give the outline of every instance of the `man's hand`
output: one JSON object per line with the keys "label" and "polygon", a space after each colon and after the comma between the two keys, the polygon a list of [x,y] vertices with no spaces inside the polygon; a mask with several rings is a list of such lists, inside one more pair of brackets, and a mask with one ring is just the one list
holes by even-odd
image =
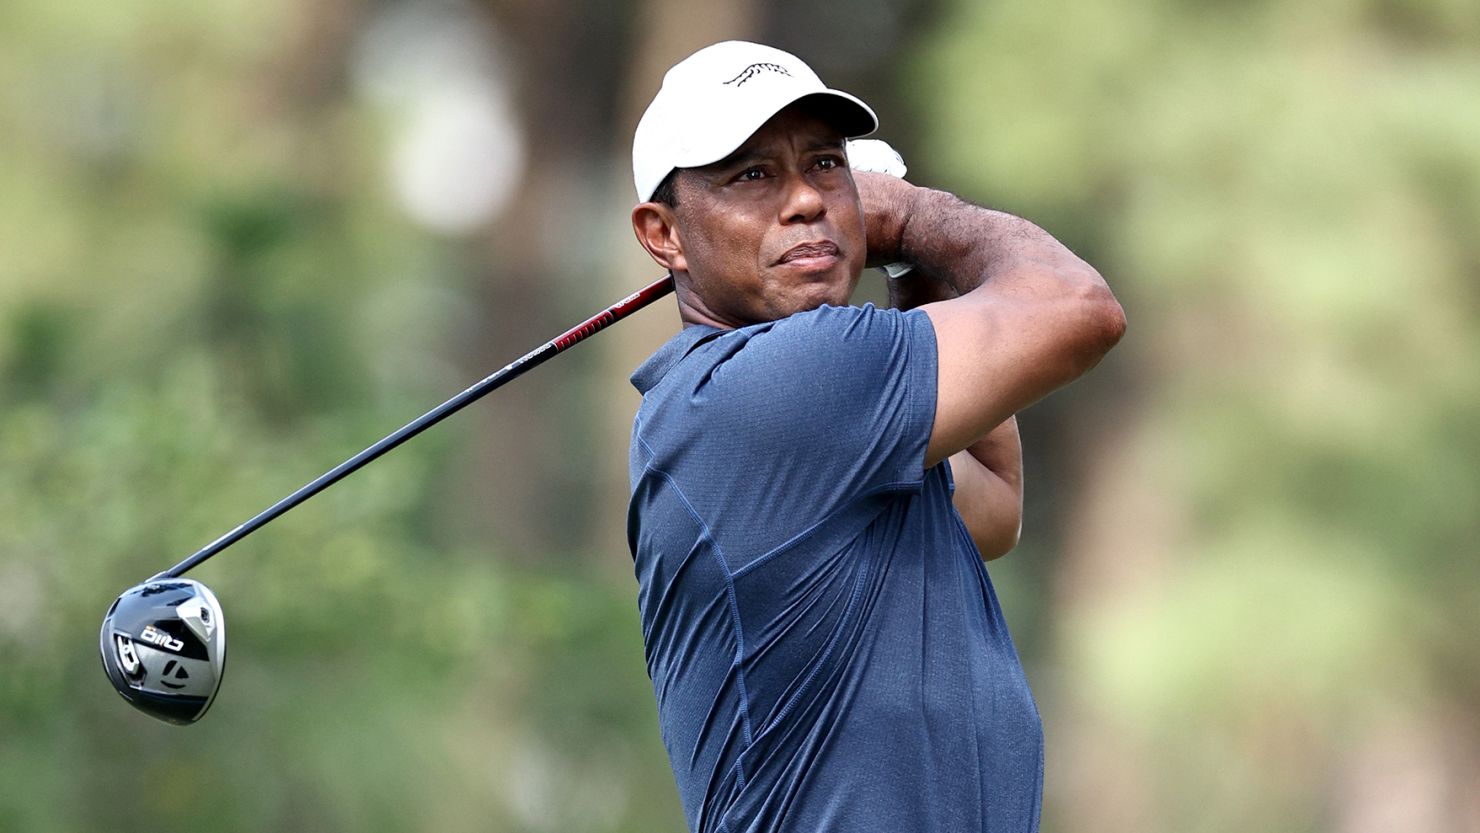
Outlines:
{"label": "man's hand", "polygon": [[[876,139],[854,139],[847,142],[847,153],[850,167],[855,173],[866,172],[885,174],[902,180],[908,169],[901,155],[885,141]],[[900,261],[881,263],[879,267],[891,279],[899,278],[910,271],[914,266]]]}
{"label": "man's hand", "polygon": [[868,255],[867,265],[878,266],[902,261],[900,243],[916,187],[901,179],[888,174],[855,170],[853,175],[863,208]]}

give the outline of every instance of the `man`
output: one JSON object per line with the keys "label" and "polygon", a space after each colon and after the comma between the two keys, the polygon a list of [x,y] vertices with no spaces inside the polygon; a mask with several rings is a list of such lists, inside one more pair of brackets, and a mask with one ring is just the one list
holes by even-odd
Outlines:
{"label": "man", "polygon": [[[1040,720],[983,563],[1015,545],[1021,516],[1021,471],[1014,413],[1085,372],[1118,341],[1125,323],[1118,303],[1095,271],[1034,225],[886,175],[850,172],[844,141],[876,129],[874,112],[854,97],[829,89],[794,55],[755,44],[728,41],[702,50],[672,68],[635,132],[634,170],[640,203],[631,214],[637,238],[655,261],[673,274],[684,328],[631,377],[644,397],[632,431],[630,531],[646,654],[663,734],[689,825],[693,831],[950,831],[1035,831],[1043,782]],[[897,261],[916,267],[890,286],[897,309],[846,307],[865,265]]]}

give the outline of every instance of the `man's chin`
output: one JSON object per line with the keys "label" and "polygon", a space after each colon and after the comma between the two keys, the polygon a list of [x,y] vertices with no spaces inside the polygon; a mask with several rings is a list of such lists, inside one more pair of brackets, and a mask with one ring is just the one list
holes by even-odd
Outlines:
{"label": "man's chin", "polygon": [[804,286],[789,294],[775,309],[779,318],[819,308],[826,305],[837,306],[846,306],[852,297],[853,284],[842,286],[819,283]]}

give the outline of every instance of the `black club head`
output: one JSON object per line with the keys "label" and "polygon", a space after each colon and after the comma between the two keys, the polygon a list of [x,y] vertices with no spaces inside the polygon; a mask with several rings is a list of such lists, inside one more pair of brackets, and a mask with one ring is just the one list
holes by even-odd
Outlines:
{"label": "black club head", "polygon": [[110,607],[101,627],[100,644],[103,665],[111,683],[123,698],[148,715],[170,723],[185,725],[199,720],[209,708],[219,688],[225,661],[225,624],[218,600],[205,585],[190,579],[167,578],[147,581],[124,592]]}

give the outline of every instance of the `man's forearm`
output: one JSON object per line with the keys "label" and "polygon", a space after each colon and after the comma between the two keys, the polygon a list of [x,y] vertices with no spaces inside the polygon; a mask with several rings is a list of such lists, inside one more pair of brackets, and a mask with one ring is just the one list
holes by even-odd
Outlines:
{"label": "man's forearm", "polygon": [[1021,446],[1016,418],[1012,417],[999,425],[980,440],[950,458],[956,483],[956,506],[983,558],[990,560],[1005,554],[1016,546],[1022,525],[1023,485]]}
{"label": "man's forearm", "polygon": [[912,264],[959,294],[966,294],[988,281],[996,281],[1001,289],[1012,288],[1030,296],[1049,289],[1043,283],[1043,275],[1070,276],[1087,286],[1105,286],[1099,276],[1059,241],[1031,222],[1015,216],[969,203],[950,193],[911,185],[892,177],[863,173],[856,175],[865,210],[870,263],[901,262]]}

